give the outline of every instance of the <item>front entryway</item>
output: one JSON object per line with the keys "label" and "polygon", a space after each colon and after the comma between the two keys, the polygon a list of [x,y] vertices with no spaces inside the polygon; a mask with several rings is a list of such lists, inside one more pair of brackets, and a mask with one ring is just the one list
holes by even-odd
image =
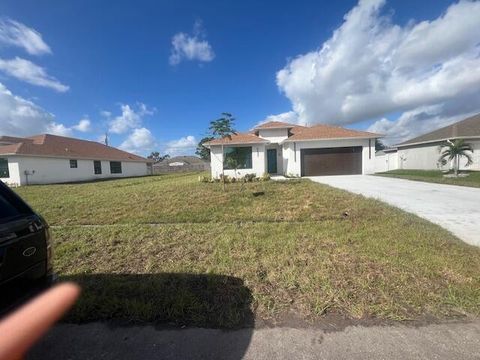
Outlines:
{"label": "front entryway", "polygon": [[277,172],[277,150],[275,149],[267,149],[267,170],[269,174],[276,174]]}

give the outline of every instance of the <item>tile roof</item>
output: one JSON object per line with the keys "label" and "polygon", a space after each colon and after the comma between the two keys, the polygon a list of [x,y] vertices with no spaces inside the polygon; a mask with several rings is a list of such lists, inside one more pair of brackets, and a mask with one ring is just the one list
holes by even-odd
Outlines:
{"label": "tile roof", "polygon": [[428,142],[432,142],[450,139],[457,138],[480,137],[480,114],[470,117],[450,125],[433,131],[403,142],[396,146],[401,146],[411,144],[415,144]]}
{"label": "tile roof", "polygon": [[310,127],[299,127],[294,129],[293,134],[286,141],[316,140],[326,139],[349,138],[376,138],[381,137],[381,135],[369,132],[348,129],[341,127],[321,124]]}
{"label": "tile roof", "polygon": [[[380,138],[382,135],[369,132],[353,130],[335,126],[327,125],[317,125],[310,127],[289,124],[289,130],[292,135],[284,141],[320,140],[325,139],[356,138]],[[269,143],[269,141],[260,137],[257,135],[259,128],[255,128],[254,130],[248,133],[238,133],[230,137],[232,138],[215,139],[203,144],[205,145],[215,145],[261,143]]]}
{"label": "tile roof", "polygon": [[296,126],[296,125],[291,124],[283,122],[277,121],[271,121],[264,123],[254,127],[255,130],[264,129],[284,128],[292,128]]}
{"label": "tile roof", "polygon": [[252,133],[237,133],[232,135],[229,137],[225,137],[221,139],[214,139],[203,144],[208,146],[211,145],[239,144],[250,143],[268,143],[269,141],[261,138]]}
{"label": "tile roof", "polygon": [[119,161],[128,161],[151,162],[140,156],[123,151],[97,142],[47,134],[34,136],[25,138],[16,138],[4,136],[0,137],[0,143],[17,141],[8,145],[0,145],[0,155],[22,155],[69,158],[74,159],[116,160]]}

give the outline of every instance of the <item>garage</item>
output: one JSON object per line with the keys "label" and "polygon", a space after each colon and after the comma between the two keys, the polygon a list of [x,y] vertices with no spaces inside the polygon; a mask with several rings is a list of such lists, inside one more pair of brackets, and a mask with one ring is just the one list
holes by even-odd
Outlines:
{"label": "garage", "polygon": [[301,176],[307,176],[336,175],[345,175],[362,174],[362,149],[361,145],[356,147],[325,148],[307,149],[301,149]]}

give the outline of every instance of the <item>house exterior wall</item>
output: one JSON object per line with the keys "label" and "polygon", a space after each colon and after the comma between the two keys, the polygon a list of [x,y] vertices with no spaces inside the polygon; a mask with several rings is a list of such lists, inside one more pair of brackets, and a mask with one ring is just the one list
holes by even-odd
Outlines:
{"label": "house exterior wall", "polygon": [[301,149],[324,148],[347,147],[362,146],[362,174],[373,174],[375,171],[375,142],[372,138],[369,144],[369,139],[342,139],[340,140],[324,140],[306,141],[288,142],[284,143],[284,174],[291,176],[301,176]]}
{"label": "house exterior wall", "polygon": [[376,154],[375,159],[375,172],[385,172],[398,169],[398,152],[390,152],[388,153]]}
{"label": "house exterior wall", "polygon": [[9,156],[9,169],[10,171],[10,161],[13,165],[16,173],[10,172],[10,178],[1,180],[11,185],[27,185],[27,178],[26,171],[29,173],[28,178],[28,184],[43,184],[82,181],[85,181],[107,178],[143,176],[149,174],[147,163],[141,162],[133,162],[121,161],[122,165],[122,174],[110,174],[110,161],[101,160],[102,170],[102,174],[94,174],[94,164],[93,160],[89,160],[77,159],[78,168],[70,168],[70,159],[64,158],[31,157],[23,156]]}
{"label": "house exterior wall", "polygon": [[[248,145],[230,145],[227,147],[252,147],[252,169],[237,169],[237,173],[232,169],[225,170],[224,174],[230,177],[242,177],[247,174],[252,174],[253,172],[257,176],[262,176],[266,171],[266,167],[265,144],[254,144]],[[211,161],[211,174],[212,178],[219,178],[222,173],[223,163],[223,147],[220,145],[214,145],[210,147]]]}
{"label": "house exterior wall", "polygon": [[279,144],[280,143],[288,137],[288,130],[284,128],[282,129],[264,129],[258,130],[258,133],[260,137],[265,139],[273,143]]}
{"label": "house exterior wall", "polygon": [[[450,163],[442,167],[437,163],[440,156],[440,145],[443,143],[430,143],[432,144],[415,145],[398,148],[398,161],[400,169],[409,169],[432,170],[442,169],[445,170],[452,167]],[[465,139],[466,142],[472,145],[474,151],[472,155],[474,161],[472,165],[468,167],[465,166],[466,160],[464,157],[460,161],[460,169],[473,170],[480,170],[480,140],[471,140]]]}

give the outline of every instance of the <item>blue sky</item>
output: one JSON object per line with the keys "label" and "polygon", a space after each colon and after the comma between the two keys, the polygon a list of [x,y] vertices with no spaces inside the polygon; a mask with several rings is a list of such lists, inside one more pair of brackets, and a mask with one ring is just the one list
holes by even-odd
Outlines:
{"label": "blue sky", "polygon": [[[426,77],[437,84],[440,76],[455,81],[447,65],[456,60],[467,66],[474,66],[478,58],[479,35],[468,35],[461,28],[466,14],[478,15],[478,3],[462,3],[464,11],[453,11],[448,7],[459,5],[450,1],[382,1],[378,0],[352,1],[173,1],[114,1],[4,1],[0,3],[4,35],[3,43],[0,35],[0,81],[6,100],[0,99],[0,115],[5,114],[0,134],[31,135],[43,130],[95,140],[109,129],[111,144],[143,154],[156,149],[173,153],[192,153],[194,144],[206,131],[209,122],[225,110],[235,115],[237,129],[246,130],[268,117],[310,124],[325,122],[356,128],[380,131],[389,135],[393,142],[421,130],[447,123],[479,109],[475,108],[459,108],[459,104],[479,94],[471,88],[478,85],[476,78],[460,87],[453,95],[424,96],[425,90],[411,89],[419,101],[409,99],[398,89],[412,85],[413,80],[423,81]],[[437,40],[435,20],[457,30],[450,42],[422,44],[417,35],[414,45],[422,58],[425,53],[426,62],[408,66],[404,55],[393,68],[387,67],[391,58],[403,53],[414,33],[426,27],[430,37]],[[19,24],[36,32],[44,43],[29,51],[25,44],[8,42],[8,27]],[[332,67],[351,69],[362,54],[343,54],[344,46],[380,53],[381,65],[365,58],[365,67],[342,78],[341,71],[326,73]],[[36,113],[26,120],[15,117],[18,97],[32,105]],[[184,41],[179,41],[180,54],[176,61],[171,58],[175,36],[182,33]],[[371,91],[380,82],[389,98],[376,97],[382,91]],[[33,80],[30,74],[32,67],[45,71]],[[322,74],[302,75],[314,65]],[[451,53],[445,50],[462,41],[466,44]],[[189,41],[196,46],[189,55],[185,45]],[[330,41],[330,51],[319,52]],[[435,54],[427,54],[432,47],[440,50]],[[384,73],[378,74],[377,69],[386,65]],[[387,80],[390,72],[400,75]],[[364,36],[357,38],[351,35],[363,32]],[[125,122],[114,124],[116,117]],[[335,32],[339,33],[338,40],[332,37]],[[386,106],[371,106],[380,102]],[[277,74],[286,69],[283,77]],[[390,34],[386,39],[380,34]],[[358,108],[373,110],[349,110]]]}

